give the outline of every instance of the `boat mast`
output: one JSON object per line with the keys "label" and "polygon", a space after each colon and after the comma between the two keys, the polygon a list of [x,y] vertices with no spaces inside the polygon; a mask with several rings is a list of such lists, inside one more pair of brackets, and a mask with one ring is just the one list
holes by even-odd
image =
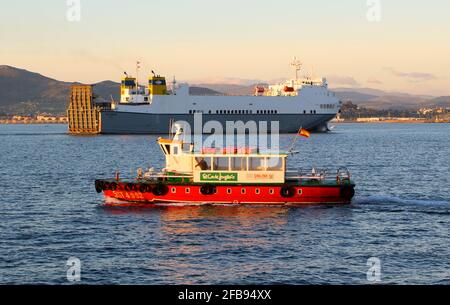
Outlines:
{"label": "boat mast", "polygon": [[299,59],[298,61],[297,59],[294,55],[293,60],[291,63],[291,66],[294,68],[295,72],[295,80],[298,80],[298,72],[301,70],[302,64]]}
{"label": "boat mast", "polygon": [[140,65],[140,61],[138,60],[136,64],[136,94],[138,94],[139,84],[139,73]]}
{"label": "boat mast", "polygon": [[172,85],[172,94],[175,95],[176,95],[175,87],[177,82],[176,81],[175,75],[173,78]]}

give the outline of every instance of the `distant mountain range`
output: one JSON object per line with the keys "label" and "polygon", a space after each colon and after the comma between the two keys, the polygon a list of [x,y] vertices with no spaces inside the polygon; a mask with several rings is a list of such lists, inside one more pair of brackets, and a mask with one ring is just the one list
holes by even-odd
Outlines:
{"label": "distant mountain range", "polygon": [[[31,72],[26,70],[0,64],[0,114],[34,114],[39,113],[64,114],[67,108],[70,86],[77,83],[65,82],[46,77],[40,74]],[[393,93],[367,88],[340,88],[334,90],[342,101],[349,100],[356,104],[366,107],[380,109],[414,109],[428,106],[432,107],[437,106],[450,107],[450,97],[419,96],[402,93]],[[209,84],[203,83],[194,85],[190,89],[190,94],[195,95],[253,95],[255,85],[219,84]],[[109,80],[94,84],[94,91],[98,98],[104,100],[119,99],[120,84]]]}

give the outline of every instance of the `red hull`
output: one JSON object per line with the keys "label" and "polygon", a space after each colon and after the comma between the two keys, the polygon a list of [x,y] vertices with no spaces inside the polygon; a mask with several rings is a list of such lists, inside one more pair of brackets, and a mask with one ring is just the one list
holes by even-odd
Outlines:
{"label": "red hull", "polygon": [[263,205],[308,204],[349,204],[354,194],[354,185],[303,185],[298,186],[294,185],[288,186],[289,190],[289,195],[282,196],[282,188],[287,186],[260,186],[238,185],[221,185],[214,187],[217,189],[211,194],[203,194],[201,185],[192,185],[164,184],[165,191],[163,195],[156,195],[151,191],[131,190],[125,189],[125,184],[119,184],[115,190],[104,190],[104,196],[130,202],[147,203],[184,203],[201,204],[205,203],[216,204],[259,204]]}

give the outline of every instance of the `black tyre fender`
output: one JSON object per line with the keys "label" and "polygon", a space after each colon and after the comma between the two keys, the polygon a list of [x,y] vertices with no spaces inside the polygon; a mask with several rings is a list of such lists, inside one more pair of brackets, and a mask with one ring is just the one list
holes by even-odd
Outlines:
{"label": "black tyre fender", "polygon": [[351,200],[355,195],[355,191],[353,186],[343,186],[340,191],[341,197],[342,197],[347,200]]}
{"label": "black tyre fender", "polygon": [[203,185],[200,189],[201,194],[206,195],[211,195],[215,193],[216,191],[216,186],[212,185]]}
{"label": "black tyre fender", "polygon": [[116,182],[112,182],[111,184],[110,182],[109,188],[112,192],[113,191],[117,190],[118,184]]}
{"label": "black tyre fender", "polygon": [[97,193],[101,193],[104,189],[104,185],[103,181],[99,180],[96,180],[95,183],[95,189]]}
{"label": "black tyre fender", "polygon": [[283,186],[280,191],[281,196],[285,198],[290,198],[294,196],[295,194],[295,188],[292,186]]}
{"label": "black tyre fender", "polygon": [[102,182],[103,188],[103,190],[109,190],[110,186],[110,183],[105,181]]}
{"label": "black tyre fender", "polygon": [[126,183],[124,189],[125,187],[125,191],[134,191],[135,189],[135,185],[132,183]]}
{"label": "black tyre fender", "polygon": [[154,188],[153,186],[152,193],[156,196],[164,196],[168,193],[169,189],[166,185],[162,184],[157,184]]}
{"label": "black tyre fender", "polygon": [[146,184],[140,184],[138,190],[139,188],[139,192],[144,193],[150,193],[151,191],[151,189],[150,185]]}

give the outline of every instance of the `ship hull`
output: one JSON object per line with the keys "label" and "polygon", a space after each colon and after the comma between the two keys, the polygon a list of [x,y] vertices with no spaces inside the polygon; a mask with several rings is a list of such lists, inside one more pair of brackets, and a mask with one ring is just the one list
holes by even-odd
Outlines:
{"label": "ship hull", "polygon": [[[186,114],[158,114],[112,111],[102,111],[100,114],[100,133],[105,134],[166,134],[169,128],[171,122],[182,121],[188,122],[193,130],[194,128],[194,115]],[[225,130],[227,121],[235,122],[240,121],[245,123],[252,121],[256,122],[259,127],[259,122],[267,122],[268,132],[271,132],[271,122],[275,121],[279,122],[279,133],[297,133],[300,127],[313,131],[318,131],[322,132],[327,131],[327,123],[337,115],[333,114],[246,114],[236,115],[228,114],[224,115],[212,114],[203,114],[202,117],[203,124],[209,121],[216,121],[220,122]]]}
{"label": "ship hull", "polygon": [[177,184],[151,185],[146,189],[139,189],[139,186],[134,189],[127,188],[125,184],[117,183],[115,187],[102,190],[98,190],[104,193],[105,198],[111,198],[130,203],[151,204],[165,203],[170,204],[228,204],[251,205],[293,205],[316,204],[350,204],[354,194],[354,184],[312,185],[267,185],[262,186],[258,185],[226,185],[214,186],[215,192],[205,192],[202,185],[181,185]]}

